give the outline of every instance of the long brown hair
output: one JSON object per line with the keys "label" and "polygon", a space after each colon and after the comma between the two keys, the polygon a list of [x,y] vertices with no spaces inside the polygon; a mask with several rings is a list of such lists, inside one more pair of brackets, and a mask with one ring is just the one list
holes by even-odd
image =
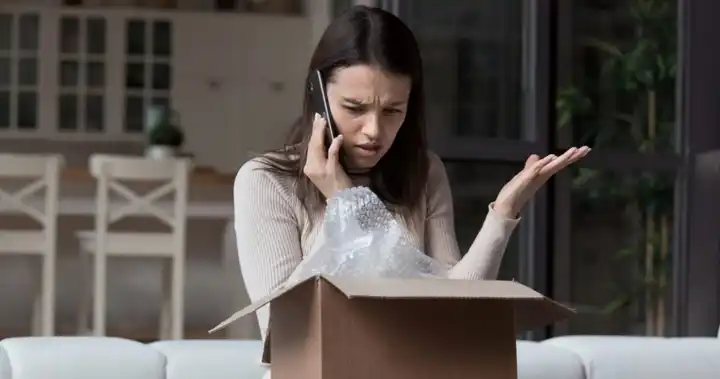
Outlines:
{"label": "long brown hair", "polygon": [[406,117],[392,145],[377,165],[370,170],[370,187],[382,200],[398,209],[403,214],[419,206],[422,199],[429,168],[425,130],[424,89],[421,57],[416,39],[408,27],[396,16],[381,9],[364,6],[354,6],[331,22],[321,38],[312,56],[307,74],[302,116],[292,125],[284,148],[264,155],[270,171],[296,178],[296,193],[308,210],[323,206],[324,198],[314,185],[303,173],[311,132],[314,113],[308,90],[310,75],[318,69],[329,82],[337,69],[360,64],[373,65],[394,74],[406,76],[412,80]]}

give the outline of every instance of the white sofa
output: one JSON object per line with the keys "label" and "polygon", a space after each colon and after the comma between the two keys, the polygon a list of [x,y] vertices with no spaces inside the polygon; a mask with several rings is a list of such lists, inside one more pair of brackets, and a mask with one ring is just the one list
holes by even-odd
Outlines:
{"label": "white sofa", "polygon": [[[258,364],[260,345],[257,341],[204,340],[166,341],[147,344],[116,338],[78,337],[25,337],[0,340],[0,379],[262,379],[265,368]],[[671,338],[570,336],[550,339],[539,343],[519,341],[517,345],[518,365],[518,379],[687,379],[720,379],[720,338]]]}

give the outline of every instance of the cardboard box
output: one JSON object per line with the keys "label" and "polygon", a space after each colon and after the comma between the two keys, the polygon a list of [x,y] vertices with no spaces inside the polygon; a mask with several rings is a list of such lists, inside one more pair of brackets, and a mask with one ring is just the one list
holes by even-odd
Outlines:
{"label": "cardboard box", "polygon": [[518,332],[547,325],[571,315],[573,311],[516,282],[502,281],[478,281],[443,279],[367,279],[318,276],[277,291],[237,312],[212,330],[216,331],[270,303],[272,331],[269,335],[273,379],[513,379],[517,378],[516,337]]}

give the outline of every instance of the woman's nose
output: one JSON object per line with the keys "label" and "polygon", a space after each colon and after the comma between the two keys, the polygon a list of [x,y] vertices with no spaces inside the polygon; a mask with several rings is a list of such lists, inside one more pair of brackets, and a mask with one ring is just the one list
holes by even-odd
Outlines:
{"label": "woman's nose", "polygon": [[379,118],[374,115],[370,115],[364,124],[362,129],[362,133],[372,139],[376,139],[379,137],[380,131]]}

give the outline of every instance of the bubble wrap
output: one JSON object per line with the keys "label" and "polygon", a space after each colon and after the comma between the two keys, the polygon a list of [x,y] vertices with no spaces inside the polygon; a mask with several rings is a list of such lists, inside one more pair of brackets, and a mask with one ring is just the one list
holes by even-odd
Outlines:
{"label": "bubble wrap", "polygon": [[448,270],[447,266],[426,255],[412,243],[407,231],[401,223],[397,221],[378,196],[366,187],[354,187],[339,192],[329,200],[322,226],[323,238],[318,238],[318,245],[313,248],[313,253],[306,257],[291,275],[285,285],[290,285],[316,275],[364,277],[388,277],[399,278],[422,277],[445,277]]}

